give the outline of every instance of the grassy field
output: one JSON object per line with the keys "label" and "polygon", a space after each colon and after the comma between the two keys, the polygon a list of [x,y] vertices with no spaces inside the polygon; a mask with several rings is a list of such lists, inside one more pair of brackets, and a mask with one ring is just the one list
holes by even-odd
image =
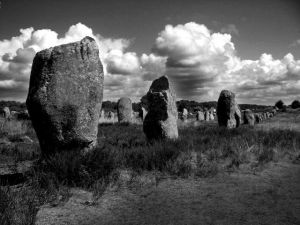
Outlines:
{"label": "grassy field", "polygon": [[[54,209],[64,211],[63,207],[67,207],[78,194],[78,190],[84,190],[92,195],[92,200],[87,201],[91,206],[104,207],[103,200],[111,201],[111,190],[115,193],[118,188],[129,185],[130,192],[138,187],[139,193],[147,190],[156,193],[153,197],[152,209],[159,207],[164,208],[164,203],[159,200],[164,198],[163,193],[170,191],[170,198],[174,196],[177,200],[166,199],[166,206],[174,208],[175,212],[188,216],[188,212],[175,207],[168,204],[182,204],[186,201],[182,198],[192,199],[192,194],[186,190],[205,190],[205,195],[209,188],[219,187],[216,191],[216,196],[222,197],[222,192],[229,190],[231,201],[235,198],[231,183],[246,189],[247,184],[255,191],[254,183],[250,184],[250,179],[258,185],[270,178],[256,179],[248,176],[276,170],[276,165],[292,165],[296,166],[292,171],[297,171],[300,159],[300,112],[278,113],[274,118],[268,119],[253,128],[246,126],[231,130],[218,128],[216,121],[198,123],[194,121],[179,125],[179,139],[175,141],[168,141],[148,143],[145,138],[140,124],[131,124],[103,123],[99,125],[98,146],[94,151],[82,156],[77,152],[67,152],[54,155],[50,158],[37,161],[25,184],[12,187],[0,187],[0,224],[32,224],[41,205],[50,205]],[[34,160],[39,158],[39,150],[34,132],[29,122],[19,121],[1,122],[2,129],[0,139],[12,144],[0,145],[1,158],[18,162],[24,160]],[[238,224],[235,217],[232,223],[210,222],[206,217],[206,224]],[[25,136],[29,137],[33,142],[25,146],[21,140]],[[198,193],[201,197],[202,204],[212,204],[209,199],[202,197],[203,193]],[[149,213],[145,218],[151,215],[151,208],[145,208],[139,203],[142,211]],[[244,199],[244,190],[238,189],[237,197]],[[204,206],[195,206],[196,210],[188,209],[193,215]],[[128,222],[123,224],[142,224],[142,219],[138,219],[132,223]],[[261,224],[277,224],[269,222],[262,219]],[[124,195],[123,191],[118,191],[118,199]],[[262,194],[258,201],[267,201]],[[118,209],[119,216],[123,215],[125,211]],[[167,218],[162,218],[162,224],[167,224]],[[38,218],[43,218],[49,222],[51,218],[46,219],[38,213]],[[144,224],[157,224],[157,220],[151,219],[152,223]],[[282,182],[291,182],[286,180],[278,179]],[[259,207],[258,202],[253,202],[253,204]],[[153,203],[160,202],[160,207]],[[208,212],[207,217],[214,216]],[[264,212],[271,214],[272,210]],[[282,188],[282,192],[289,191]],[[139,202],[141,198],[133,200]],[[268,190],[273,188],[272,183]],[[244,205],[243,211],[248,208]],[[293,221],[299,222],[296,217]],[[216,197],[213,202],[218,202]],[[182,192],[183,198],[179,197]],[[38,224],[48,224],[42,222]],[[184,223],[189,221],[180,221]]]}

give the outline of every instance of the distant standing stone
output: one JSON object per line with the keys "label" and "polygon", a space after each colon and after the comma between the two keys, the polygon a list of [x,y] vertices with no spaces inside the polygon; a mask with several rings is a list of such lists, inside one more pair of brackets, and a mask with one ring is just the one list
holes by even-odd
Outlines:
{"label": "distant standing stone", "polygon": [[187,121],[188,115],[188,110],[185,108],[184,107],[182,114],[182,119],[184,122]]}
{"label": "distant standing stone", "polygon": [[100,116],[103,94],[103,67],[99,57],[99,51],[95,40],[90,37],[86,37],[80,41],[62,45],[40,51],[36,55],[33,62],[27,99],[26,104],[43,153],[50,153],[56,151],[75,149],[89,149],[97,144],[98,121]]}
{"label": "distant standing stone", "polygon": [[122,123],[126,122],[130,123],[132,120],[132,103],[130,99],[131,98],[124,97],[120,99],[119,100],[117,104],[117,110],[118,118],[118,122]]}
{"label": "distant standing stone", "polygon": [[261,117],[260,113],[255,113],[254,115],[255,119],[255,123],[260,123],[261,121]]}
{"label": "distant standing stone", "polygon": [[154,80],[146,96],[148,103],[148,112],[143,123],[143,129],[146,136],[149,140],[156,139],[163,139],[167,138],[174,139],[178,138],[178,129],[177,124],[178,114],[176,104],[176,96],[172,86],[169,81],[167,76],[163,76],[155,80]]}
{"label": "distant standing stone", "polygon": [[250,126],[254,126],[255,120],[255,116],[253,112],[249,109],[247,109],[243,111],[243,114],[244,124],[249,124]]}
{"label": "distant standing stone", "polygon": [[209,114],[210,114],[208,110],[204,112],[204,119],[205,121],[209,121],[210,117],[209,119]]}
{"label": "distant standing stone", "polygon": [[209,116],[209,120],[213,121],[214,120],[214,116],[212,111],[210,111]]}
{"label": "distant standing stone", "polygon": [[100,118],[104,119],[105,115],[105,111],[103,110],[101,110]]}
{"label": "distant standing stone", "polygon": [[3,110],[3,115],[5,119],[10,119],[11,113],[9,107],[4,107]]}
{"label": "distant standing stone", "polygon": [[229,128],[234,128],[239,126],[241,122],[241,113],[238,105],[236,102],[235,98],[235,94],[230,91],[226,90],[222,90],[219,97],[217,107],[217,114],[218,122],[219,126],[223,126]]}
{"label": "distant standing stone", "polygon": [[201,111],[197,111],[196,117],[197,121],[203,121],[204,119],[204,113]]}

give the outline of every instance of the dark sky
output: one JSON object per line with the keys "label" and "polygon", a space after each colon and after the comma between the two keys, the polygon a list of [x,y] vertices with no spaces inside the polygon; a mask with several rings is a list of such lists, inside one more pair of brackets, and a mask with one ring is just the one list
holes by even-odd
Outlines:
{"label": "dark sky", "polygon": [[86,0],[82,1],[66,0],[1,0],[0,21],[0,39],[8,39],[18,34],[20,28],[34,27],[36,29],[49,28],[63,35],[70,25],[80,22],[92,28],[95,33],[99,33],[111,37],[120,37],[134,40],[131,50],[138,53],[149,52],[158,33],[163,29],[166,24],[182,24],[192,21],[200,24],[204,24],[211,30],[218,31],[227,24],[235,24],[240,34],[232,37],[240,56],[249,59],[256,59],[264,52],[268,52],[276,58],[282,58],[287,52],[291,52],[296,58],[300,58],[300,49],[291,47],[291,43],[300,38],[300,0],[294,0],[172,0],[154,0],[150,1],[134,0]]}
{"label": "dark sky", "polygon": [[106,70],[105,74],[104,95],[105,99],[115,100],[124,95],[131,96],[136,102],[145,94],[152,80],[163,74],[167,74],[175,85],[178,98],[206,101],[216,100],[222,89],[228,89],[236,92],[239,101],[245,103],[272,104],[280,98],[288,102],[300,98],[300,0],[130,0],[24,0],[0,0],[0,99],[25,101],[27,93],[32,59],[37,51],[56,45],[77,41],[86,35],[93,36],[96,40],[100,49],[100,57]]}

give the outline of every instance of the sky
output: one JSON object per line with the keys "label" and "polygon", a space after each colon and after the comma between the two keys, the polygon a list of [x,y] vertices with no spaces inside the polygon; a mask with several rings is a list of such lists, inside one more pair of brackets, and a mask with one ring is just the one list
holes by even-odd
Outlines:
{"label": "sky", "polygon": [[138,101],[148,90],[153,80],[162,75],[167,75],[174,85],[178,99],[202,101],[216,101],[222,89],[227,89],[235,92],[239,103],[273,104],[280,98],[287,104],[300,97],[300,0],[156,0],[149,1],[135,0],[87,0],[83,1],[67,0],[0,0],[0,100],[9,100],[26,101],[32,61],[37,51],[62,44],[78,41],[88,35],[96,40],[100,51],[99,56],[104,66],[104,99],[114,101],[123,96],[131,97],[133,101]]}

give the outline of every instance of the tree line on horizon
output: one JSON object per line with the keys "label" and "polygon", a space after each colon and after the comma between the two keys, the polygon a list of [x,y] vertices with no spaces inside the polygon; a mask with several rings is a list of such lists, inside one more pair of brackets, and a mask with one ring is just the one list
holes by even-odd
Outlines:
{"label": "tree line on horizon", "polygon": [[[217,107],[217,101],[200,102],[187,100],[180,100],[176,102],[177,106],[179,112],[182,112],[185,107],[189,112],[194,113],[199,110],[202,111],[208,110],[208,109]],[[5,107],[9,107],[11,111],[23,111],[27,109],[26,107],[26,103],[24,102],[12,101],[2,101],[4,100],[0,101],[0,109],[1,109]],[[268,105],[246,104],[239,104],[241,110],[250,109],[254,111],[262,111],[273,106]],[[111,111],[116,112],[117,110],[117,102],[111,101],[103,101],[102,104],[102,109],[105,111]],[[140,111],[142,106],[140,102],[137,103],[135,102],[132,103],[133,111],[139,112]],[[275,106],[279,109],[283,109],[287,107],[283,101],[279,100],[275,103],[274,107]],[[298,100],[294,100],[289,106],[293,109],[295,109],[300,108],[300,101]]]}

